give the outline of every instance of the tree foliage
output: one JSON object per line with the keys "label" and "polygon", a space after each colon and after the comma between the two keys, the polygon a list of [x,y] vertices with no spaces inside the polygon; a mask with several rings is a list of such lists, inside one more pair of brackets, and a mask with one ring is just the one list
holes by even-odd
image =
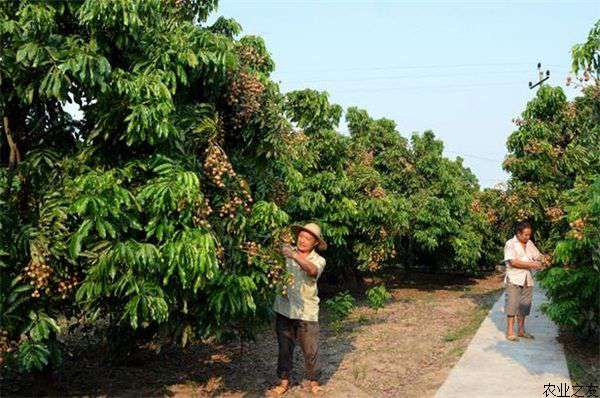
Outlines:
{"label": "tree foliage", "polygon": [[561,88],[546,86],[540,88],[535,98],[529,102],[521,118],[517,119],[518,130],[509,137],[507,145],[509,153],[504,163],[504,168],[512,174],[509,189],[504,199],[507,219],[533,221],[536,239],[544,251],[551,253],[553,266],[540,273],[540,280],[551,301],[545,308],[549,316],[558,323],[571,327],[584,334],[600,334],[599,310],[600,294],[600,193],[600,84],[597,78],[589,75],[590,71],[597,71],[597,62],[600,51],[598,39],[598,23],[585,44],[574,46],[573,53],[575,74],[582,68],[586,77],[581,80],[581,94],[570,102]]}
{"label": "tree foliage", "polygon": [[0,2],[0,270],[0,351],[2,364],[28,371],[58,364],[64,347],[59,344],[60,326],[76,322],[95,326],[100,319],[107,322],[106,337],[115,349],[126,353],[139,339],[184,344],[205,338],[250,337],[255,326],[269,316],[274,293],[284,292],[288,279],[278,247],[291,240],[289,222],[318,221],[330,245],[326,275],[358,276],[390,266],[422,266],[475,271],[497,258],[496,213],[491,214],[496,193],[480,193],[476,178],[461,162],[443,157],[443,144],[430,132],[402,137],[391,120],[371,118],[366,111],[351,107],[344,113],[351,134],[341,134],[337,129],[345,110],[329,101],[327,94],[308,89],[283,94],[269,76],[276,66],[260,36],[242,36],[239,23],[223,17],[208,25],[207,16],[217,7],[217,0],[120,0],[52,1]]}

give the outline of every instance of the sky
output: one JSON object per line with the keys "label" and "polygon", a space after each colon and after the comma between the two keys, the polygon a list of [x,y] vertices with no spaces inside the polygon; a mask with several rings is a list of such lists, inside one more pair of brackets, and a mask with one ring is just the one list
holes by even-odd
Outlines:
{"label": "sky", "polygon": [[[549,84],[564,86],[570,67],[570,49],[576,43],[583,42],[592,26],[600,17],[600,0],[509,1],[491,0],[370,0],[221,0],[218,9],[209,22],[219,16],[237,19],[244,29],[243,35],[262,35],[277,66],[272,76],[284,92],[306,88],[328,91],[331,101],[344,107],[357,106],[367,110],[372,117],[393,119],[402,136],[409,137],[414,132],[432,131],[445,143],[445,154],[452,158],[460,156],[478,178],[482,187],[492,187],[508,178],[501,168],[507,137],[515,128],[512,119],[519,116],[536,91],[528,88],[528,81],[537,81],[537,63],[541,61],[543,70],[550,70]],[[573,88],[565,88],[570,97],[577,94]],[[342,123],[339,131],[347,132],[346,124]]]}

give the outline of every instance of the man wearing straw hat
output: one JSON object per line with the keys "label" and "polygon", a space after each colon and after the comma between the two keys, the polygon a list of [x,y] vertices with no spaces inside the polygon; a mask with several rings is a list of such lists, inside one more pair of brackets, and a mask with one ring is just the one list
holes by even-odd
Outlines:
{"label": "man wearing straw hat", "polygon": [[311,392],[315,393],[319,392],[318,346],[319,326],[318,322],[319,300],[317,288],[317,281],[325,266],[326,260],[316,253],[315,249],[322,251],[326,249],[327,245],[321,235],[320,227],[314,223],[310,223],[303,226],[293,224],[292,229],[296,237],[296,247],[287,245],[282,248],[282,252],[286,259],[286,269],[293,277],[292,282],[288,285],[287,294],[277,296],[274,303],[274,310],[276,314],[276,321],[275,325],[278,342],[278,356],[277,375],[281,382],[269,392],[273,395],[283,395],[290,387],[290,375],[292,371],[294,347],[297,341],[300,346],[305,360],[306,374]]}

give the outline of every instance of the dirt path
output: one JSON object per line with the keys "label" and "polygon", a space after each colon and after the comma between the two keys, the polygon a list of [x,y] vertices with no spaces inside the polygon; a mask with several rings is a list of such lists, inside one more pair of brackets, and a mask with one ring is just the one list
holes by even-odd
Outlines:
{"label": "dirt path", "polygon": [[[321,358],[325,397],[433,397],[464,350],[491,306],[500,295],[501,277],[497,275],[479,279],[419,274],[401,274],[388,286],[394,299],[383,309],[376,311],[360,303],[340,330],[333,330],[325,312],[321,324]],[[239,345],[197,346],[189,349],[163,352],[159,355],[149,353],[130,366],[106,367],[99,365],[93,356],[74,358],[49,382],[24,380],[5,386],[3,395],[103,396],[262,397],[269,386],[276,381],[274,374],[277,354],[275,337],[272,330],[265,329],[241,356]],[[303,369],[301,354],[297,349],[295,361],[295,378],[297,382],[301,380]],[[309,396],[297,383],[286,396],[293,397]]]}

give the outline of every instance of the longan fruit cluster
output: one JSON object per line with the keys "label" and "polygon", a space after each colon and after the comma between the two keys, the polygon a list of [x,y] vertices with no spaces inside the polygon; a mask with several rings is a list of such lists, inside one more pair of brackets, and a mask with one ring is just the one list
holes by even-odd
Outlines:
{"label": "longan fruit cluster", "polygon": [[36,298],[40,297],[40,290],[43,289],[49,291],[48,285],[53,271],[48,265],[33,258],[28,265],[24,268],[25,276],[30,279],[30,283],[34,288],[34,290],[30,296]]}
{"label": "longan fruit cluster", "polygon": [[507,158],[503,161],[503,167],[508,168],[509,168],[516,163],[518,163],[518,159],[514,156],[510,155],[512,156],[505,157]]}
{"label": "longan fruit cluster", "polygon": [[474,200],[471,204],[471,209],[473,212],[477,212],[477,213],[481,212],[482,209],[481,204],[479,200]]}
{"label": "longan fruit cluster", "polygon": [[249,241],[244,243],[244,245],[240,245],[240,249],[242,249],[247,255],[247,262],[249,266],[253,263],[253,259],[257,256],[258,256],[261,248],[260,244],[256,244],[258,243],[251,241]]}
{"label": "longan fruit cluster", "polygon": [[274,288],[281,287],[281,294],[285,296],[288,291],[288,286],[293,284],[294,280],[293,275],[286,272],[286,267],[278,262],[274,262],[270,268],[267,274],[269,281],[269,288]]}
{"label": "longan fruit cluster", "polygon": [[236,216],[238,208],[242,207],[246,213],[250,212],[250,208],[247,202],[242,199],[241,197],[235,194],[230,198],[220,207],[219,212],[220,217],[225,218],[227,217],[232,219]]}
{"label": "longan fruit cluster", "polygon": [[528,143],[523,147],[524,151],[533,154],[538,154],[544,151],[540,144],[536,141]]}
{"label": "longan fruit cluster", "polygon": [[225,152],[216,144],[210,144],[205,152],[204,169],[212,182],[220,188],[225,188],[224,176],[235,177],[236,174]]}
{"label": "longan fruit cluster", "polygon": [[219,261],[222,262],[224,261],[224,249],[220,242],[218,241],[216,241],[216,245],[215,249],[216,255]]}
{"label": "longan fruit cluster", "polygon": [[304,132],[300,131],[294,132],[295,131],[291,131],[289,132],[284,134],[282,138],[285,143],[288,147],[300,146],[308,142],[309,138]]}
{"label": "longan fruit cluster", "polygon": [[532,214],[532,213],[530,210],[526,209],[518,209],[517,213],[517,217],[518,221],[522,221],[530,218]]}
{"label": "longan fruit cluster", "polygon": [[519,200],[518,196],[514,194],[510,195],[506,198],[507,205],[508,204],[512,206],[516,206],[514,205],[518,204]]}
{"label": "longan fruit cluster", "polygon": [[194,225],[203,227],[208,228],[209,224],[207,217],[212,213],[212,209],[209,202],[206,196],[203,200],[203,202],[198,204],[195,209],[195,213],[193,217],[193,221]]}
{"label": "longan fruit cluster", "polygon": [[374,152],[373,151],[370,151],[363,153],[360,159],[360,164],[363,166],[369,167],[373,165],[374,156]]}
{"label": "longan fruit cluster", "polygon": [[0,333],[0,368],[5,362],[6,354],[16,351],[17,344],[15,341],[11,341],[8,336],[8,332],[3,329]]}
{"label": "longan fruit cluster", "polygon": [[576,76],[577,83],[574,82],[572,76],[570,76],[570,75],[566,77],[566,85],[569,86],[573,83],[575,87],[580,87],[584,85],[586,83],[590,81],[592,75],[591,74],[589,69],[587,69],[583,72],[582,76]]}
{"label": "longan fruit cluster", "polygon": [[261,97],[265,87],[255,74],[241,70],[232,80],[230,91],[227,100],[228,104],[233,107],[235,111],[233,117],[232,121],[234,129],[239,129],[249,121],[255,113],[259,111],[261,106]]}
{"label": "longan fruit cluster", "polygon": [[68,278],[69,279],[59,281],[58,284],[58,292],[60,296],[64,299],[72,292],[79,282],[79,281],[78,277],[74,276],[72,276]]}
{"label": "longan fruit cluster", "polygon": [[492,209],[488,209],[486,213],[486,217],[488,221],[490,224],[494,224],[497,220],[498,216],[497,218],[496,212]]}
{"label": "longan fruit cluster", "polygon": [[382,198],[386,196],[385,190],[382,187],[378,186],[377,186],[369,192],[369,196],[377,199]]}
{"label": "longan fruit cluster", "polygon": [[572,229],[570,232],[571,236],[578,240],[582,240],[584,236],[583,231],[586,225],[585,220],[581,218],[578,219],[569,223],[569,224]]}
{"label": "longan fruit cluster", "polygon": [[[383,262],[386,258],[385,252],[384,248],[380,247],[371,251],[369,255],[368,269],[373,272],[379,270],[381,266],[381,262]],[[394,258],[396,253],[394,249],[392,252]]]}
{"label": "longan fruit cluster", "polygon": [[525,121],[521,118],[513,118],[512,121],[514,124],[520,127],[524,125],[525,123]]}
{"label": "longan fruit cluster", "polygon": [[551,222],[555,222],[561,219],[564,214],[564,212],[561,208],[557,207],[552,207],[547,209],[546,209],[545,213],[548,218]]}
{"label": "longan fruit cluster", "polygon": [[281,206],[287,202],[289,198],[289,193],[284,185],[281,181],[277,181],[272,184],[273,189],[271,190],[272,194],[271,200],[279,206]]}
{"label": "longan fruit cluster", "polygon": [[547,267],[551,265],[553,260],[552,255],[546,254],[547,255],[542,255],[541,260],[542,265],[545,267]]}
{"label": "longan fruit cluster", "polygon": [[259,53],[253,46],[244,45],[238,47],[237,51],[239,57],[242,64],[255,68],[260,68],[264,66],[267,62],[267,57]]}
{"label": "longan fruit cluster", "polygon": [[279,240],[283,243],[287,244],[291,244],[293,240],[293,237],[291,232],[289,229],[285,229],[283,230],[282,230],[279,236]]}

